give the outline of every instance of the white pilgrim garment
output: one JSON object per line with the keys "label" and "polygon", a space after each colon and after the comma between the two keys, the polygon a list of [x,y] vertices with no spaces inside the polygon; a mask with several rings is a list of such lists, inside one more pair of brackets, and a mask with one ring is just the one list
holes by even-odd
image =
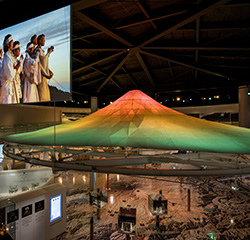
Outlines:
{"label": "white pilgrim garment", "polygon": [[39,59],[37,56],[35,59],[31,58],[29,54],[27,53],[23,64],[24,78],[23,100],[24,103],[31,102],[39,102],[39,98],[37,86],[39,82],[37,70],[37,64],[39,64]]}
{"label": "white pilgrim garment", "polygon": [[39,97],[41,102],[44,101],[49,101],[51,100],[49,87],[46,79],[50,77],[49,64],[49,55],[51,54],[47,53],[45,56],[45,53],[43,49],[37,47],[34,52],[35,52],[35,56],[39,56],[40,63],[41,77],[41,82],[38,86]]}
{"label": "white pilgrim garment", "polygon": [[[22,97],[21,85],[20,74],[23,70],[22,63],[23,65],[23,60],[21,60],[20,63],[20,65],[17,71],[16,70],[16,74],[14,80],[14,86],[16,90],[17,96],[17,102],[15,96],[14,94],[13,96],[13,103],[20,103],[20,100]],[[18,62],[18,59],[16,59],[15,66]]]}
{"label": "white pilgrim garment", "polygon": [[16,92],[14,86],[14,81],[16,73],[16,71],[14,68],[15,61],[16,61],[14,56],[11,52],[7,51],[4,55],[3,62],[2,61],[1,82],[1,100],[2,104],[8,104],[13,103],[13,98],[16,98]]}
{"label": "white pilgrim garment", "polygon": [[1,56],[0,59],[0,104],[2,104],[1,93],[1,88],[2,74],[2,60],[3,60]]}

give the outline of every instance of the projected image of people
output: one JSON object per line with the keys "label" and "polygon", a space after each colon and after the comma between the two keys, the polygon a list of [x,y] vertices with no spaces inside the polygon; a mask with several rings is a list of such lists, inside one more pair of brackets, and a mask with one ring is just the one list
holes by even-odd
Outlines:
{"label": "projected image of people", "polygon": [[5,29],[0,31],[0,41],[3,41],[3,47],[0,46],[0,104],[6,104],[56,101],[70,99],[70,6],[68,6],[27,21]]}

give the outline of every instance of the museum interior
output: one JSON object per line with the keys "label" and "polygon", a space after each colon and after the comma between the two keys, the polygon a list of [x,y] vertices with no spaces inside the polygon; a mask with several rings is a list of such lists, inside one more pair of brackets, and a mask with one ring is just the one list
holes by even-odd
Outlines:
{"label": "museum interior", "polygon": [[158,240],[169,239],[186,240],[207,239],[226,240],[250,240],[250,45],[250,0],[81,0],[27,1],[0,0],[0,193],[0,239],[21,240]]}

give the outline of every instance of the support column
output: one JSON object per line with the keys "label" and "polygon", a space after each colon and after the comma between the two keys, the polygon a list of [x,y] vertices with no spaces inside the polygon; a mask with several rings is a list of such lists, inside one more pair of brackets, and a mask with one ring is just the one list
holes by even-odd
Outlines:
{"label": "support column", "polygon": [[98,107],[98,98],[95,96],[91,96],[91,113],[96,112]]}
{"label": "support column", "polygon": [[111,190],[109,186],[109,174],[108,172],[106,176],[107,182],[106,189],[109,190]]}
{"label": "support column", "polygon": [[90,223],[90,240],[94,240],[94,223],[93,216],[91,216]]}
{"label": "support column", "polygon": [[188,189],[187,198],[188,205],[187,210],[188,211],[190,211],[190,189]]}
{"label": "support column", "polygon": [[100,220],[100,210],[101,209],[97,208],[97,219]]}
{"label": "support column", "polygon": [[250,128],[250,110],[248,92],[248,86],[246,85],[239,87],[239,126],[242,127]]}
{"label": "support column", "polygon": [[94,172],[90,172],[90,186],[89,184],[90,191],[94,191],[95,185]]}

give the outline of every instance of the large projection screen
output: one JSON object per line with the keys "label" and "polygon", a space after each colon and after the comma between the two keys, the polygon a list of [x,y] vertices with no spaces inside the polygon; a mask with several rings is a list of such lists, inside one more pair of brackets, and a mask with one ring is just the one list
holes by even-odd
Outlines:
{"label": "large projection screen", "polygon": [[[0,93],[0,104],[22,103],[48,101],[54,101],[71,100],[71,67],[70,63],[71,59],[71,12],[70,5],[57,10],[7,28],[0,30],[0,48],[2,48],[3,55],[0,64],[0,78],[1,82]],[[23,55],[23,63],[20,65],[23,66],[25,71],[20,74],[20,84],[19,86],[16,80],[16,84],[12,84],[13,79],[7,79],[7,74],[3,75],[4,61],[4,37],[10,33],[14,41],[20,41],[20,55],[16,59],[20,60],[20,56]],[[33,67],[33,70],[27,63],[25,67],[24,66],[27,45],[30,41],[33,34],[38,36],[43,34],[45,35],[45,44],[40,48],[44,50],[44,55],[46,55],[49,48],[53,45],[54,49],[50,54],[48,58],[48,69],[41,59],[32,66],[41,64],[41,67]],[[47,75],[50,69],[53,73],[52,79],[47,79],[43,73],[40,78],[38,72],[42,73],[42,67],[46,70]],[[37,76],[41,83],[33,82],[32,80],[32,75]],[[7,87],[12,90],[6,90],[5,83],[9,80],[12,85]],[[31,80],[32,85],[25,84],[25,77],[26,81]],[[20,86],[22,95],[22,99],[17,91],[21,91],[18,88]],[[29,77],[25,72],[31,72]],[[34,51],[34,55],[32,59],[35,59],[35,55],[36,51]],[[49,89],[45,86],[48,83]],[[36,88],[38,93],[38,97],[37,99]],[[47,93],[49,90],[49,98]],[[38,46],[34,46],[35,49]],[[42,95],[45,95],[44,99]]]}

